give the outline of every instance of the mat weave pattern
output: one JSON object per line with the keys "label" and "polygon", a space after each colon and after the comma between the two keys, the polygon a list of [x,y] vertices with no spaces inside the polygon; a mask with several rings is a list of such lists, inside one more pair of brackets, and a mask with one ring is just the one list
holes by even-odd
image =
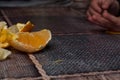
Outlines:
{"label": "mat weave pattern", "polygon": [[[119,37],[120,39],[120,36],[102,35],[72,35],[68,36],[54,36],[53,39],[47,47],[41,52],[40,50],[39,54],[35,54],[35,55],[39,61],[43,66],[43,67],[47,73],[47,74],[52,75],[69,74],[82,73],[80,72],[84,73],[100,71],[116,70],[120,69],[120,57],[119,50],[115,50],[120,48],[119,44],[120,42]],[[115,37],[114,39],[112,38]]]}
{"label": "mat weave pattern", "polygon": [[[8,25],[12,25],[18,22],[25,22],[29,20],[33,23],[35,24],[35,28],[33,31],[41,30],[42,29],[46,28],[51,30],[52,32],[52,39],[48,45],[42,50],[33,54],[27,54],[16,50],[10,47],[9,49],[12,50],[12,54],[7,60],[0,62],[0,79],[7,80],[5,79],[12,80],[52,80],[50,79],[57,80],[119,80],[120,78],[120,35],[112,35],[104,33],[104,29],[98,26],[87,21],[85,14],[85,9],[81,8],[80,8],[77,3],[76,5],[72,5],[72,7],[55,7],[29,8],[2,8],[0,11],[0,20],[4,20],[8,22]],[[116,78],[112,77],[112,78],[108,77],[112,74],[114,74]],[[75,0],[75,2],[79,1],[81,0]]]}

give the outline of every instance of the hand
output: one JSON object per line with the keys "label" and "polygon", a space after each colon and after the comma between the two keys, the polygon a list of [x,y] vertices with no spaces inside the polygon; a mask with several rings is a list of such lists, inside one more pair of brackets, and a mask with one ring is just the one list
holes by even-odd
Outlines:
{"label": "hand", "polygon": [[107,12],[109,11],[105,10],[102,15],[104,16],[93,16],[94,18],[95,19],[91,21],[96,24],[101,25],[101,27],[107,28],[109,31],[120,31],[120,17],[117,17]]}
{"label": "hand", "polygon": [[[104,10],[107,10],[113,14],[117,14],[118,14],[119,10],[119,4],[117,0],[91,0],[91,2],[88,10],[87,11],[87,15],[88,17],[92,17],[93,15],[97,15],[101,14]],[[115,13],[113,13],[113,12],[114,12]]]}
{"label": "hand", "polygon": [[[119,5],[117,1],[115,0],[92,0],[89,8],[87,12],[88,20],[94,23],[102,26],[103,27],[107,28],[109,30],[116,31],[120,31],[120,29],[118,29],[119,27],[119,20],[120,22],[119,18],[114,16],[114,15],[118,13],[119,9]],[[115,18],[114,19],[115,20],[118,22],[112,21],[111,23],[111,20],[114,20],[111,18]],[[113,12],[115,13],[110,13],[110,11]],[[115,26],[117,27],[114,27]]]}

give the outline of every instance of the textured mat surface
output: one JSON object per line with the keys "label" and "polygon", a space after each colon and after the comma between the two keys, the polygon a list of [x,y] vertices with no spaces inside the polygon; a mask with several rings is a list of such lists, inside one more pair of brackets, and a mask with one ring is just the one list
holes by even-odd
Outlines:
{"label": "textured mat surface", "polygon": [[[71,8],[29,8],[23,9],[19,8],[18,9],[10,9],[9,10],[7,9],[5,10],[4,8],[4,12],[8,17],[13,24],[17,23],[18,22],[25,22],[29,20],[34,23],[36,27],[35,26],[34,30],[39,30],[44,28],[48,28],[48,29],[52,30],[53,33],[58,34],[64,34],[68,33],[67,34],[77,33],[94,32],[98,32],[102,30],[102,28],[87,21],[87,19],[85,17],[84,10],[75,10]],[[18,15],[13,15],[13,14],[17,14]],[[25,13],[22,15],[20,14]],[[18,10],[19,9],[19,13]],[[10,12],[12,13],[9,13]]]}
{"label": "textured mat surface", "polygon": [[36,77],[40,76],[40,75],[34,65],[26,54],[20,54],[22,53],[15,50],[12,50],[12,54],[13,53],[7,60],[3,61],[0,62],[0,79],[9,78],[16,78],[31,77]]}
{"label": "textured mat surface", "polygon": [[0,7],[24,7],[37,6],[52,6],[63,5],[67,6],[65,5],[70,5],[72,2],[72,0],[5,0],[7,1],[2,0],[1,2],[0,0]]}
{"label": "textured mat surface", "polygon": [[47,73],[47,74],[52,75],[57,75],[81,73],[95,72],[113,70],[119,70],[120,68],[120,49],[119,51],[120,45],[120,36],[118,35],[114,36],[108,35],[78,35],[74,36],[76,35],[72,36],[54,36],[52,40],[48,46],[42,51],[41,51],[36,54],[35,55],[39,61],[41,64],[42,62],[43,67]]}
{"label": "textured mat surface", "polygon": [[[1,8],[0,20],[4,20],[8,22],[9,25],[16,24],[14,23],[20,22],[24,22],[24,23],[29,20],[33,22],[35,25],[35,27],[33,31],[39,30],[45,28],[49,29],[52,31],[53,37],[49,44],[41,51],[37,52],[30,57],[30,56],[21,52],[15,51],[17,50],[12,50],[13,53],[7,60],[0,62],[0,79],[11,79],[18,80],[16,79],[33,80],[40,80],[41,78],[50,77],[57,80],[88,80],[119,80],[120,72],[119,73],[120,67],[120,49],[119,51],[120,45],[120,36],[118,35],[109,35],[101,33],[103,29],[87,21],[85,15],[85,10],[78,8],[70,7],[66,7],[42,8],[36,7],[38,8]],[[112,72],[108,71],[113,71],[118,72],[117,77],[116,79],[111,78],[109,79],[105,78],[104,71],[108,72],[109,74],[113,76]],[[81,73],[90,73],[88,72],[94,72],[90,74],[94,75],[95,76],[88,76],[83,79],[83,77],[79,78],[81,75]],[[92,74],[95,72],[101,72],[103,73],[99,76],[100,75],[96,75]],[[80,0],[75,0],[78,1]],[[44,73],[46,72],[47,74]],[[70,75],[67,74],[72,74]],[[75,74],[80,74],[78,75]],[[57,75],[62,75],[60,76]],[[71,77],[72,79],[69,78]]]}

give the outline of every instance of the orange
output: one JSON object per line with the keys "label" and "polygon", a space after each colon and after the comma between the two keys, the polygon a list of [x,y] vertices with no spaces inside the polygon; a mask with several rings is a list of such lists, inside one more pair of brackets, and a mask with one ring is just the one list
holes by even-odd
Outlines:
{"label": "orange", "polygon": [[[34,26],[29,20],[25,25],[26,26],[24,26],[20,28],[20,32],[28,32],[32,30]],[[20,24],[16,24],[19,26],[20,26]]]}
{"label": "orange", "polygon": [[7,23],[4,21],[0,21],[0,30],[3,29],[7,29]]}
{"label": "orange", "polygon": [[5,60],[10,54],[11,56],[11,51],[1,48],[0,49],[0,60]]}
{"label": "orange", "polygon": [[51,31],[46,29],[43,30],[35,32],[18,32],[17,34],[18,38],[16,39],[10,40],[10,45],[16,49],[24,52],[32,53],[40,50],[44,48],[51,39]]}
{"label": "orange", "polygon": [[21,32],[28,32],[32,30],[34,26],[29,20],[26,24],[20,23],[18,23],[9,27],[8,30],[9,30],[14,33]]}
{"label": "orange", "polygon": [[16,39],[17,37],[17,36],[9,31],[5,28],[4,28],[0,30],[0,48],[5,48],[9,46],[9,40]]}

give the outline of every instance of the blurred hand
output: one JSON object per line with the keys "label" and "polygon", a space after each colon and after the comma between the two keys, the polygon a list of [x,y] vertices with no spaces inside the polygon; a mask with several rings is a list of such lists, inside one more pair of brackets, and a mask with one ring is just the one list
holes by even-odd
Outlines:
{"label": "blurred hand", "polygon": [[91,0],[90,6],[89,7],[87,11],[88,20],[96,24],[101,25],[101,27],[107,28],[108,30],[115,31],[120,31],[120,18],[115,16],[118,14],[119,10],[119,2],[118,4],[117,0]]}

